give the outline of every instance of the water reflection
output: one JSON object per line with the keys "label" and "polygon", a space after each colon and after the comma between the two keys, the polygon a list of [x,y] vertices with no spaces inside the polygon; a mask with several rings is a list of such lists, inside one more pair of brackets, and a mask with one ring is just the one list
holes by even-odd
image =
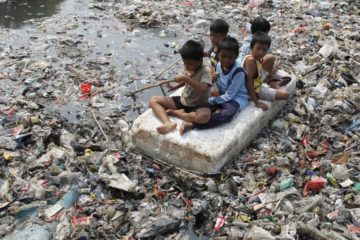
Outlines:
{"label": "water reflection", "polygon": [[35,18],[47,17],[57,13],[59,4],[65,0],[10,0],[3,2],[0,0],[0,26],[7,28],[18,28],[24,25],[24,21]]}

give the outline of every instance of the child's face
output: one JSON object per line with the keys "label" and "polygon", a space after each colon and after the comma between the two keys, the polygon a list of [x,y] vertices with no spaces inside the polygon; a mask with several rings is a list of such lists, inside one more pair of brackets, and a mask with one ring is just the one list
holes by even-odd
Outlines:
{"label": "child's face", "polygon": [[211,43],[215,46],[218,46],[219,44],[226,36],[222,35],[224,34],[218,33],[210,32],[210,39]]}
{"label": "child's face", "polygon": [[238,56],[234,51],[224,49],[219,52],[219,59],[224,70],[230,70],[231,66],[232,67],[236,60]]}
{"label": "child's face", "polygon": [[252,51],[252,55],[257,59],[260,60],[268,53],[268,49],[269,49],[268,45],[261,43],[255,43],[255,44],[251,50]]}
{"label": "child's face", "polygon": [[184,62],[185,68],[189,71],[195,71],[201,67],[203,62],[202,60],[187,59],[183,59],[183,64]]}

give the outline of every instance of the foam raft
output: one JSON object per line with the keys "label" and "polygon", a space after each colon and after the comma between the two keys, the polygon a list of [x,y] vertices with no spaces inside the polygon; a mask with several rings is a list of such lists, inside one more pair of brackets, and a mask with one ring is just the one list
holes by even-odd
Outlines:
{"label": "foam raft", "polygon": [[[186,132],[182,137],[179,133],[180,119],[171,116],[171,120],[177,122],[177,130],[166,135],[161,135],[157,133],[156,128],[162,124],[154,115],[150,108],[142,114],[135,120],[131,130],[133,142],[142,153],[155,159],[159,159],[182,168],[207,173],[216,173],[222,168],[224,164],[230,160],[248,146],[260,131],[265,127],[269,120],[279,113],[283,108],[287,101],[277,101],[272,103],[264,101],[270,106],[267,112],[255,107],[253,102],[250,102],[246,108],[237,115],[231,122],[212,129],[202,130],[193,130]],[[291,76],[293,80],[284,87],[293,95],[296,83],[294,76]],[[174,95],[181,94],[178,90]],[[289,75],[281,71],[282,75]]]}

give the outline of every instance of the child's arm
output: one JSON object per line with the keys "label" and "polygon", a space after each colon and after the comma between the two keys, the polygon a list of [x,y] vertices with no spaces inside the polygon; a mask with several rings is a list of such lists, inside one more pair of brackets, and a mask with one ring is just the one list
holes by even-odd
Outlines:
{"label": "child's arm", "polygon": [[238,93],[243,83],[244,85],[245,83],[245,73],[243,72],[238,72],[233,78],[230,85],[224,94],[221,95],[216,97],[212,97],[209,99],[209,103],[212,105],[216,105],[221,104],[225,102],[229,101],[235,98],[235,97]]}
{"label": "child's arm", "polygon": [[210,85],[206,83],[202,82],[195,81],[190,78],[189,76],[182,74],[175,77],[177,83],[185,83],[191,86],[197,93],[201,94],[207,91],[210,87]]}
{"label": "child's arm", "polygon": [[265,111],[269,108],[268,107],[265,103],[260,102],[256,95],[254,85],[254,81],[256,77],[257,70],[256,61],[254,58],[248,57],[244,63],[244,67],[246,70],[247,79],[246,80],[246,84],[247,88],[250,98],[254,103],[256,107],[260,108]]}
{"label": "child's arm", "polygon": [[179,82],[181,83],[176,83],[176,85],[172,85],[171,83],[167,83],[166,87],[170,90],[168,91],[174,91],[180,88],[186,84],[183,82]]}

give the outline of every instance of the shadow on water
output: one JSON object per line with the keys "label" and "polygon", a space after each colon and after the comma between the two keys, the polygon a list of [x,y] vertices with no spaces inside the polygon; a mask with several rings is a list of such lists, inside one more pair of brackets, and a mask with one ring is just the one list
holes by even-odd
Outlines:
{"label": "shadow on water", "polygon": [[19,28],[23,26],[27,20],[37,18],[47,17],[53,15],[59,11],[59,7],[58,7],[60,3],[64,2],[64,0],[10,0],[3,2],[0,1],[0,26],[7,28]]}

